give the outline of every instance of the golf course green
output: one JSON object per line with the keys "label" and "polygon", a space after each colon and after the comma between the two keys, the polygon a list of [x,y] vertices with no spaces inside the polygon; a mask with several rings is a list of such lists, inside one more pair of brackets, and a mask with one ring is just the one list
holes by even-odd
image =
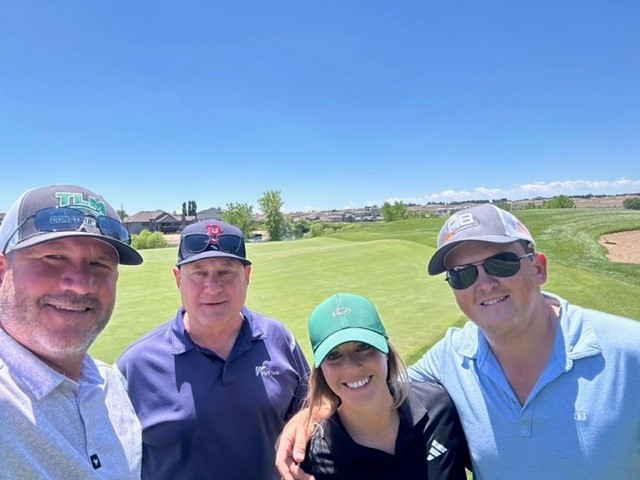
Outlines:
{"label": "golf course green", "polygon": [[[394,343],[409,365],[416,360],[453,325],[462,325],[465,321],[443,276],[429,277],[426,273],[426,265],[435,248],[437,234],[445,219],[435,218],[371,224],[355,224],[331,236],[269,243],[248,244],[248,257],[254,263],[247,303],[249,308],[281,320],[294,332],[309,359],[310,349],[306,331],[307,317],[315,305],[333,293],[344,291],[368,296],[377,305]],[[640,265],[610,262],[598,240],[602,234],[640,229],[640,211],[613,209],[518,210],[517,216],[528,226],[537,242],[538,250],[545,252],[549,259],[549,281],[543,288],[580,305],[640,320]],[[92,347],[89,353],[104,361],[112,363],[127,345],[149,330],[173,317],[181,302],[171,270],[178,253],[176,247],[142,251],[145,263],[138,267],[121,266],[117,303],[111,322]]]}

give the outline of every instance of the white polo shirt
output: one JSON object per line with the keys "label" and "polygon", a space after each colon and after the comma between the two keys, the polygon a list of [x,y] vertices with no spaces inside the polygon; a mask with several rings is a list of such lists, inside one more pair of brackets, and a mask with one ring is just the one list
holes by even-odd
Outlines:
{"label": "white polo shirt", "polygon": [[141,429],[125,390],[122,377],[118,371],[105,364],[95,362],[89,355],[85,357],[79,381],[74,381],[55,371],[0,329],[0,416],[2,424],[0,431],[0,479],[139,479],[141,466]]}

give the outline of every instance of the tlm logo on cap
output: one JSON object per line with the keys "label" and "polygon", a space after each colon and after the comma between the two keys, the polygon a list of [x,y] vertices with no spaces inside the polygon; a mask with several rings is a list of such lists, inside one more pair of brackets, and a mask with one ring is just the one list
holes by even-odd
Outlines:
{"label": "tlm logo on cap", "polygon": [[106,215],[106,208],[104,203],[91,196],[88,197],[88,199],[84,199],[82,193],[64,192],[56,192],[55,197],[59,199],[59,207],[65,207],[74,206],[89,209],[100,215]]}
{"label": "tlm logo on cap", "polygon": [[351,309],[348,307],[338,307],[333,311],[333,315],[334,319],[336,317],[348,315],[350,312],[351,314]]}

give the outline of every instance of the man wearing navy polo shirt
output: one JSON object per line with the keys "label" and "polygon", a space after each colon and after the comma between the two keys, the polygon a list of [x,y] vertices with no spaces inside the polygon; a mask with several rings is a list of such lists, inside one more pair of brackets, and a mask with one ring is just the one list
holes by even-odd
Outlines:
{"label": "man wearing navy polo shirt", "polygon": [[247,260],[243,235],[237,227],[219,221],[207,220],[186,227],[182,233],[177,264],[173,271],[183,304],[174,319],[162,325],[130,346],[117,361],[117,365],[127,379],[129,395],[143,427],[142,479],[171,479],[267,480],[280,478],[274,466],[273,445],[284,424],[300,407],[306,395],[308,366],[301,350],[290,331],[278,321],[251,311],[244,306],[251,272],[251,262]]}

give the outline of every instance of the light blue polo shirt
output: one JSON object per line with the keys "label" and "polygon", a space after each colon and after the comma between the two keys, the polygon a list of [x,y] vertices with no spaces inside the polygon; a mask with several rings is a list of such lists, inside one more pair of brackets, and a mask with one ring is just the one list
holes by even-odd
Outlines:
{"label": "light blue polo shirt", "polygon": [[558,297],[545,293],[547,301],[562,308],[552,355],[524,406],[520,405],[485,337],[475,324],[468,322],[462,329],[453,328],[408,371],[412,380],[434,379],[444,385],[457,407],[468,442],[476,479],[555,479],[572,480],[597,479],[640,480],[640,322],[574,306]]}

